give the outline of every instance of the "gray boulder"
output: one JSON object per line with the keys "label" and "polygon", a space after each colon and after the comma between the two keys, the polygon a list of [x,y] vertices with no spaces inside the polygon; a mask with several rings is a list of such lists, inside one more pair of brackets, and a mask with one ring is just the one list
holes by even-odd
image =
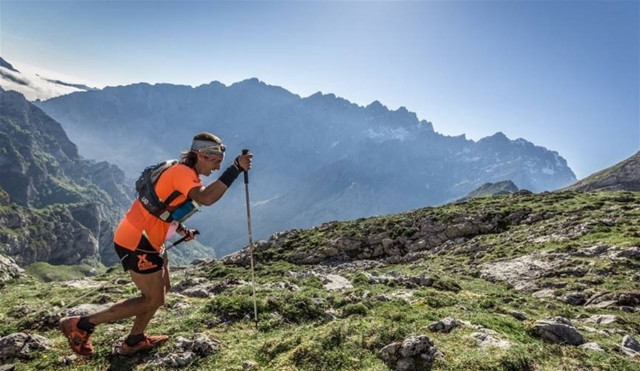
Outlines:
{"label": "gray boulder", "polygon": [[583,337],[568,319],[561,317],[556,317],[546,320],[537,320],[533,326],[533,330],[542,338],[553,343],[575,345],[579,345],[585,342],[584,341]]}
{"label": "gray boulder", "polygon": [[35,352],[50,349],[51,344],[48,339],[38,335],[22,333],[14,333],[1,338],[0,339],[0,359],[23,358],[28,358]]}
{"label": "gray boulder", "polygon": [[621,350],[623,353],[632,357],[640,356],[640,344],[635,338],[630,335],[625,335],[622,341],[621,348]]}
{"label": "gray boulder", "polygon": [[432,323],[428,326],[428,329],[435,332],[449,332],[455,328],[460,326],[461,324],[459,321],[451,317],[447,317],[439,321]]}
{"label": "gray boulder", "polygon": [[189,365],[196,360],[197,356],[192,352],[181,352],[179,353],[172,353],[156,359],[150,361],[150,364],[160,366],[171,368],[181,368],[185,367]]}
{"label": "gray boulder", "polygon": [[155,366],[174,368],[179,368],[186,367],[193,363],[199,357],[207,357],[221,349],[222,345],[218,340],[212,339],[201,333],[195,333],[190,339],[180,336],[177,337],[173,347],[173,351],[167,354],[156,355],[146,361]]}
{"label": "gray boulder", "polygon": [[392,369],[398,371],[405,371],[428,370],[436,357],[442,357],[442,353],[435,347],[433,343],[427,335],[408,336],[401,342],[394,342],[384,347],[379,351],[379,355],[387,364]]}
{"label": "gray boulder", "polygon": [[187,339],[183,337],[178,337],[176,341],[176,348],[181,351],[185,352],[188,351],[192,351],[196,354],[202,357],[206,357],[218,351],[221,347],[221,343],[217,340],[212,340],[204,334],[200,333],[195,333],[191,339]]}

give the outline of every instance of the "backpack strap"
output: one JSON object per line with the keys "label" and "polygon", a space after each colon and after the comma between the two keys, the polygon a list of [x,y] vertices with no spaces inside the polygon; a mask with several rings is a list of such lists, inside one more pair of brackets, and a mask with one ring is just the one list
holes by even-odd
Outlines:
{"label": "backpack strap", "polygon": [[176,190],[172,192],[167,199],[163,201],[167,206],[168,207],[172,201],[174,201],[177,197],[181,195],[182,194],[178,191]]}

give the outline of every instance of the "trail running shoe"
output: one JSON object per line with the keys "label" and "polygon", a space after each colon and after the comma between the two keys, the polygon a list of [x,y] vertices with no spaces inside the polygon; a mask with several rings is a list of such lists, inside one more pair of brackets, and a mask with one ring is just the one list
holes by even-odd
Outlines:
{"label": "trail running shoe", "polygon": [[163,335],[149,336],[145,335],[145,337],[138,343],[132,346],[128,345],[125,340],[116,345],[116,353],[122,355],[131,355],[140,351],[153,348],[167,341],[169,337],[167,335]]}
{"label": "trail running shoe", "polygon": [[84,356],[92,354],[93,348],[89,333],[77,327],[77,325],[80,319],[80,316],[73,316],[60,319],[59,324],[59,329],[67,338],[72,349],[76,354]]}

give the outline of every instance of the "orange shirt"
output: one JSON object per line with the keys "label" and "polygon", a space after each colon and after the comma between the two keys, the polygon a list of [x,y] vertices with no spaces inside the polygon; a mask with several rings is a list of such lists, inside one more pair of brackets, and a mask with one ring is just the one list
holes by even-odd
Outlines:
{"label": "orange shirt", "polygon": [[[135,250],[143,234],[145,235],[151,244],[157,251],[161,250],[164,243],[171,228],[171,223],[163,221],[149,213],[142,205],[137,198],[124,218],[118,226],[114,234],[114,242],[123,247],[131,250]],[[195,170],[183,164],[177,164],[164,171],[156,183],[155,190],[158,197],[162,200],[167,199],[175,189],[181,193],[176,199],[171,202],[169,206],[176,206],[185,201],[190,190],[196,187],[202,187],[201,180]]]}

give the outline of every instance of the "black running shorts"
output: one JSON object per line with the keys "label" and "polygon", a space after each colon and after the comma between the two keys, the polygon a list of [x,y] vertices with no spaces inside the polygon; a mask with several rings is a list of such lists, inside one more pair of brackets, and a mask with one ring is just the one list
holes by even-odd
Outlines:
{"label": "black running shorts", "polygon": [[147,274],[156,272],[162,269],[164,264],[164,260],[161,254],[155,250],[146,238],[147,237],[142,236],[136,250],[129,250],[115,243],[114,244],[115,250],[119,257],[125,272],[131,270],[134,272],[142,274]]}

